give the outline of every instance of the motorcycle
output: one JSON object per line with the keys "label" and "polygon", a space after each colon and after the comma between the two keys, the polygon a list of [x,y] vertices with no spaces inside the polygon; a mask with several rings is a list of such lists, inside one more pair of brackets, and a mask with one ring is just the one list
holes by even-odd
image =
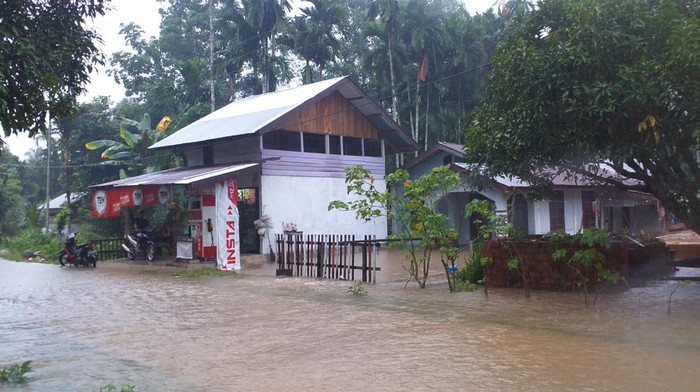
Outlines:
{"label": "motorcycle", "polygon": [[76,237],[75,233],[70,233],[66,238],[64,245],[64,249],[59,253],[58,260],[61,266],[72,265],[76,267],[81,266],[90,267],[94,268],[99,257],[98,251],[94,248],[94,244],[92,242],[88,242],[80,244],[76,244]]}
{"label": "motorcycle", "polygon": [[138,231],[127,235],[122,247],[126,253],[127,259],[133,260],[137,254],[141,254],[145,256],[149,262],[155,260],[155,244],[150,235],[150,234],[144,231]]}

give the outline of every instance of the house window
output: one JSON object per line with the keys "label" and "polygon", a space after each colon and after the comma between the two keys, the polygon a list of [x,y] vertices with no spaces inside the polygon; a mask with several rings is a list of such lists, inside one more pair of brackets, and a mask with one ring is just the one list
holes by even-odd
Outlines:
{"label": "house window", "polygon": [[593,206],[595,201],[595,191],[582,191],[581,198],[582,196],[582,228],[595,228],[595,215]]}
{"label": "house window", "polygon": [[303,133],[303,140],[304,152],[313,153],[326,153],[325,146],[325,135],[317,134]]}
{"label": "house window", "polygon": [[329,142],[329,153],[335,155],[341,155],[341,137],[336,135],[330,135],[328,136]]}
{"label": "house window", "polygon": [[342,140],[343,140],[343,155],[362,156],[362,139],[354,137],[344,136]]}
{"label": "house window", "polygon": [[380,140],[372,139],[364,139],[364,155],[371,157],[382,157],[382,146]]}
{"label": "house window", "polygon": [[550,226],[550,231],[565,231],[564,198],[564,193],[561,191],[554,191],[550,197],[549,202]]}
{"label": "house window", "polygon": [[300,132],[285,131],[281,130],[277,130],[275,131],[269,132],[263,135],[263,148],[275,150],[296,151],[301,151],[301,137]]}
{"label": "house window", "polygon": [[516,195],[510,197],[508,201],[508,215],[510,223],[514,226],[512,227],[524,233],[528,233],[528,207],[526,198],[522,195]]}

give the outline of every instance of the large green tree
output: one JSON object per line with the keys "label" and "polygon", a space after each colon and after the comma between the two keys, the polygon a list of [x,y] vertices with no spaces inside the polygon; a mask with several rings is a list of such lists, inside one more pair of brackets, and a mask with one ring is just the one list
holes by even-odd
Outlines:
{"label": "large green tree", "polygon": [[20,132],[29,132],[30,136],[45,129],[46,112],[50,111],[52,116],[69,116],[75,105],[75,98],[83,92],[93,66],[102,62],[102,58],[96,46],[100,37],[85,25],[86,19],[104,14],[106,0],[45,1],[35,0],[0,0],[0,120],[5,136]]}
{"label": "large green tree", "polygon": [[17,175],[17,168],[20,166],[18,158],[7,151],[4,146],[0,146],[0,240],[3,236],[16,234],[25,223],[24,199],[21,194],[22,189],[22,185]]}
{"label": "large green tree", "polygon": [[469,158],[489,175],[514,174],[528,180],[546,184],[552,173],[563,170],[624,188],[630,184],[629,179],[640,182],[692,229],[700,230],[700,166],[698,162],[698,142],[700,134],[700,6],[696,0],[546,0],[539,3],[535,11],[518,15],[512,19],[500,42],[484,100],[468,133],[466,147]]}

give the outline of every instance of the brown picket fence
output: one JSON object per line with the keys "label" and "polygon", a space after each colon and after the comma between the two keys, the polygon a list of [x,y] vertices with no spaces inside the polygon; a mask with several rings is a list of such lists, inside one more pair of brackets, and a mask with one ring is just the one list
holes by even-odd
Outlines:
{"label": "brown picket fence", "polygon": [[110,239],[98,239],[90,241],[94,244],[95,248],[99,253],[99,260],[104,261],[119,259],[125,257],[124,251],[121,246],[124,240],[120,238],[114,238]]}
{"label": "brown picket fence", "polygon": [[348,280],[354,281],[359,280],[370,283],[376,283],[376,273],[381,270],[376,264],[376,250],[379,245],[375,240],[374,236],[364,236],[364,240],[356,240],[354,235],[305,235],[299,232],[287,232],[276,235],[277,255],[277,276],[286,276],[309,277],[325,279]]}

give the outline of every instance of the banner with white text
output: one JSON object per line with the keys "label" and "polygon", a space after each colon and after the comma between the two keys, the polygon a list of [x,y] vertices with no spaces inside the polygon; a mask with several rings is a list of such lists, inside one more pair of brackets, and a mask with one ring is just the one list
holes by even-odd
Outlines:
{"label": "banner with white text", "polygon": [[221,270],[227,270],[229,271],[241,269],[240,257],[239,234],[239,213],[237,205],[237,183],[235,179],[216,182],[216,231],[218,239],[217,244],[217,267]]}

